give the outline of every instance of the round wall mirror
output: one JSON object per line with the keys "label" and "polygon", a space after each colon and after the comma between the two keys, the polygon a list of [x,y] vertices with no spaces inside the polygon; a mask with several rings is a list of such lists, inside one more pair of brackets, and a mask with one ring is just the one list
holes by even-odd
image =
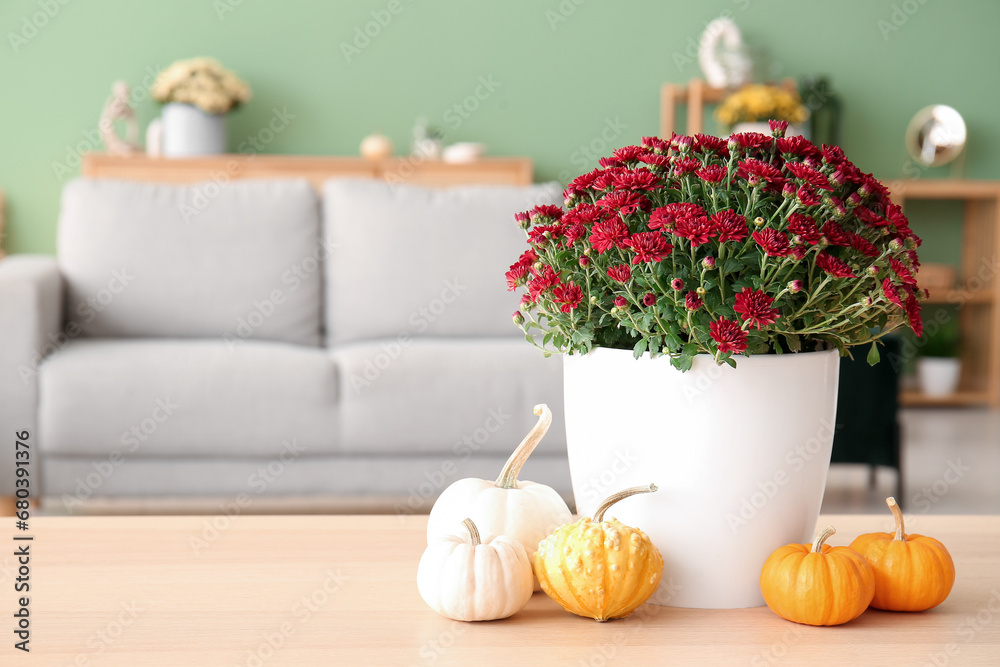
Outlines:
{"label": "round wall mirror", "polygon": [[954,108],[944,105],[932,105],[919,110],[910,122],[906,132],[905,142],[909,154],[915,159],[928,166],[941,166],[954,160],[963,150],[966,142],[966,126],[962,117]]}

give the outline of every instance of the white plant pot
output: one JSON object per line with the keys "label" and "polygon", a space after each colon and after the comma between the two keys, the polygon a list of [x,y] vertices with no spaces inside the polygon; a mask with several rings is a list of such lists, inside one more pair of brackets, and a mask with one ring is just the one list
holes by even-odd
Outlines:
{"label": "white plant pot", "polygon": [[209,114],[192,105],[179,103],[169,103],[164,106],[162,116],[162,152],[165,157],[180,157],[226,153],[226,115]]}
{"label": "white plant pot", "polygon": [[[739,123],[733,126],[731,133],[754,132],[761,133],[770,136],[771,132],[768,122],[753,122]],[[784,136],[801,136],[809,140],[808,125],[789,124]]]}
{"label": "white plant pot", "polygon": [[670,366],[668,357],[634,359],[631,351],[599,348],[584,356],[564,356],[565,407],[569,464],[578,513],[589,517],[607,495],[628,487],[656,483],[659,491],[630,498],[614,506],[607,514],[645,531],[664,556],[664,580],[651,603],[694,608],[741,608],[764,605],[758,581],[764,561],[776,549],[788,543],[811,542],[822,501],[832,448],[839,372],[838,351],[737,357],[738,367],[716,366],[709,354],[696,356],[692,369],[683,374]]}
{"label": "white plant pot", "polygon": [[946,396],[954,393],[958,386],[960,378],[961,364],[960,360],[955,358],[929,357],[924,357],[917,360],[917,371],[918,379],[921,390],[925,395],[937,397]]}

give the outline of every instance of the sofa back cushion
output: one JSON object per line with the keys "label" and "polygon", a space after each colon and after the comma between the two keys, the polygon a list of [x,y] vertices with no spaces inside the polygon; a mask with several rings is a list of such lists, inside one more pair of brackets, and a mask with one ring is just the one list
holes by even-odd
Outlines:
{"label": "sofa back cushion", "polygon": [[518,308],[519,296],[506,290],[504,273],[527,247],[524,233],[515,223],[513,214],[543,203],[561,203],[561,188],[556,184],[525,186],[470,186],[438,188],[360,180],[336,179],[325,182],[323,196],[324,236],[330,255],[326,281],[326,334],[330,345],[357,340],[419,336],[521,336],[510,316]]}
{"label": "sofa back cushion", "polygon": [[64,187],[58,237],[58,262],[67,282],[67,315],[86,337],[221,337],[236,343],[247,338],[281,341],[314,346],[320,345],[322,266],[318,203],[315,192],[305,180],[243,181],[178,185],[102,180],[78,179]]}

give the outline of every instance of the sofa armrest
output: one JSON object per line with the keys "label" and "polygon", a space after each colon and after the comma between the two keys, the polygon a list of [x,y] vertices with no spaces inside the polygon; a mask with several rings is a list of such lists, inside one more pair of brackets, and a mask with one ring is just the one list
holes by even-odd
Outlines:
{"label": "sofa armrest", "polygon": [[30,487],[32,496],[39,495],[38,461],[40,456],[37,435],[38,399],[38,370],[43,358],[66,343],[69,333],[62,331],[63,315],[63,282],[54,257],[35,255],[13,255],[0,261],[0,496],[12,496],[15,491],[14,480],[15,434],[26,430],[30,435]]}

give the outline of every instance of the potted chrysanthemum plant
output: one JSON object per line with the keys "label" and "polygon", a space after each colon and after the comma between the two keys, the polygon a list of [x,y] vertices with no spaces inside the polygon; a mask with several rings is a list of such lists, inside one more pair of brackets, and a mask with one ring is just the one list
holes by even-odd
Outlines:
{"label": "potted chrysanthemum plant", "polygon": [[[573,180],[565,191],[565,207],[541,206],[515,217],[527,234],[528,247],[507,273],[508,288],[523,291],[521,308],[513,317],[531,342],[549,353],[563,351],[568,446],[578,510],[587,513],[591,495],[581,492],[614,472],[616,486],[642,483],[652,472],[664,493],[628,508],[670,558],[681,588],[670,604],[703,607],[736,607],[762,604],[754,571],[775,547],[810,538],[822,499],[833,436],[840,354],[863,344],[871,364],[878,361],[877,339],[904,325],[921,334],[920,291],[914,278],[920,241],[883,184],[850,162],[839,147],[818,147],[801,137],[785,137],[786,122],[771,122],[771,134],[744,133],[722,138],[702,135],[644,139],[601,160],[600,167]],[[724,553],[726,577],[704,576],[704,563],[717,562]],[[632,464],[622,471],[623,451]]]}

